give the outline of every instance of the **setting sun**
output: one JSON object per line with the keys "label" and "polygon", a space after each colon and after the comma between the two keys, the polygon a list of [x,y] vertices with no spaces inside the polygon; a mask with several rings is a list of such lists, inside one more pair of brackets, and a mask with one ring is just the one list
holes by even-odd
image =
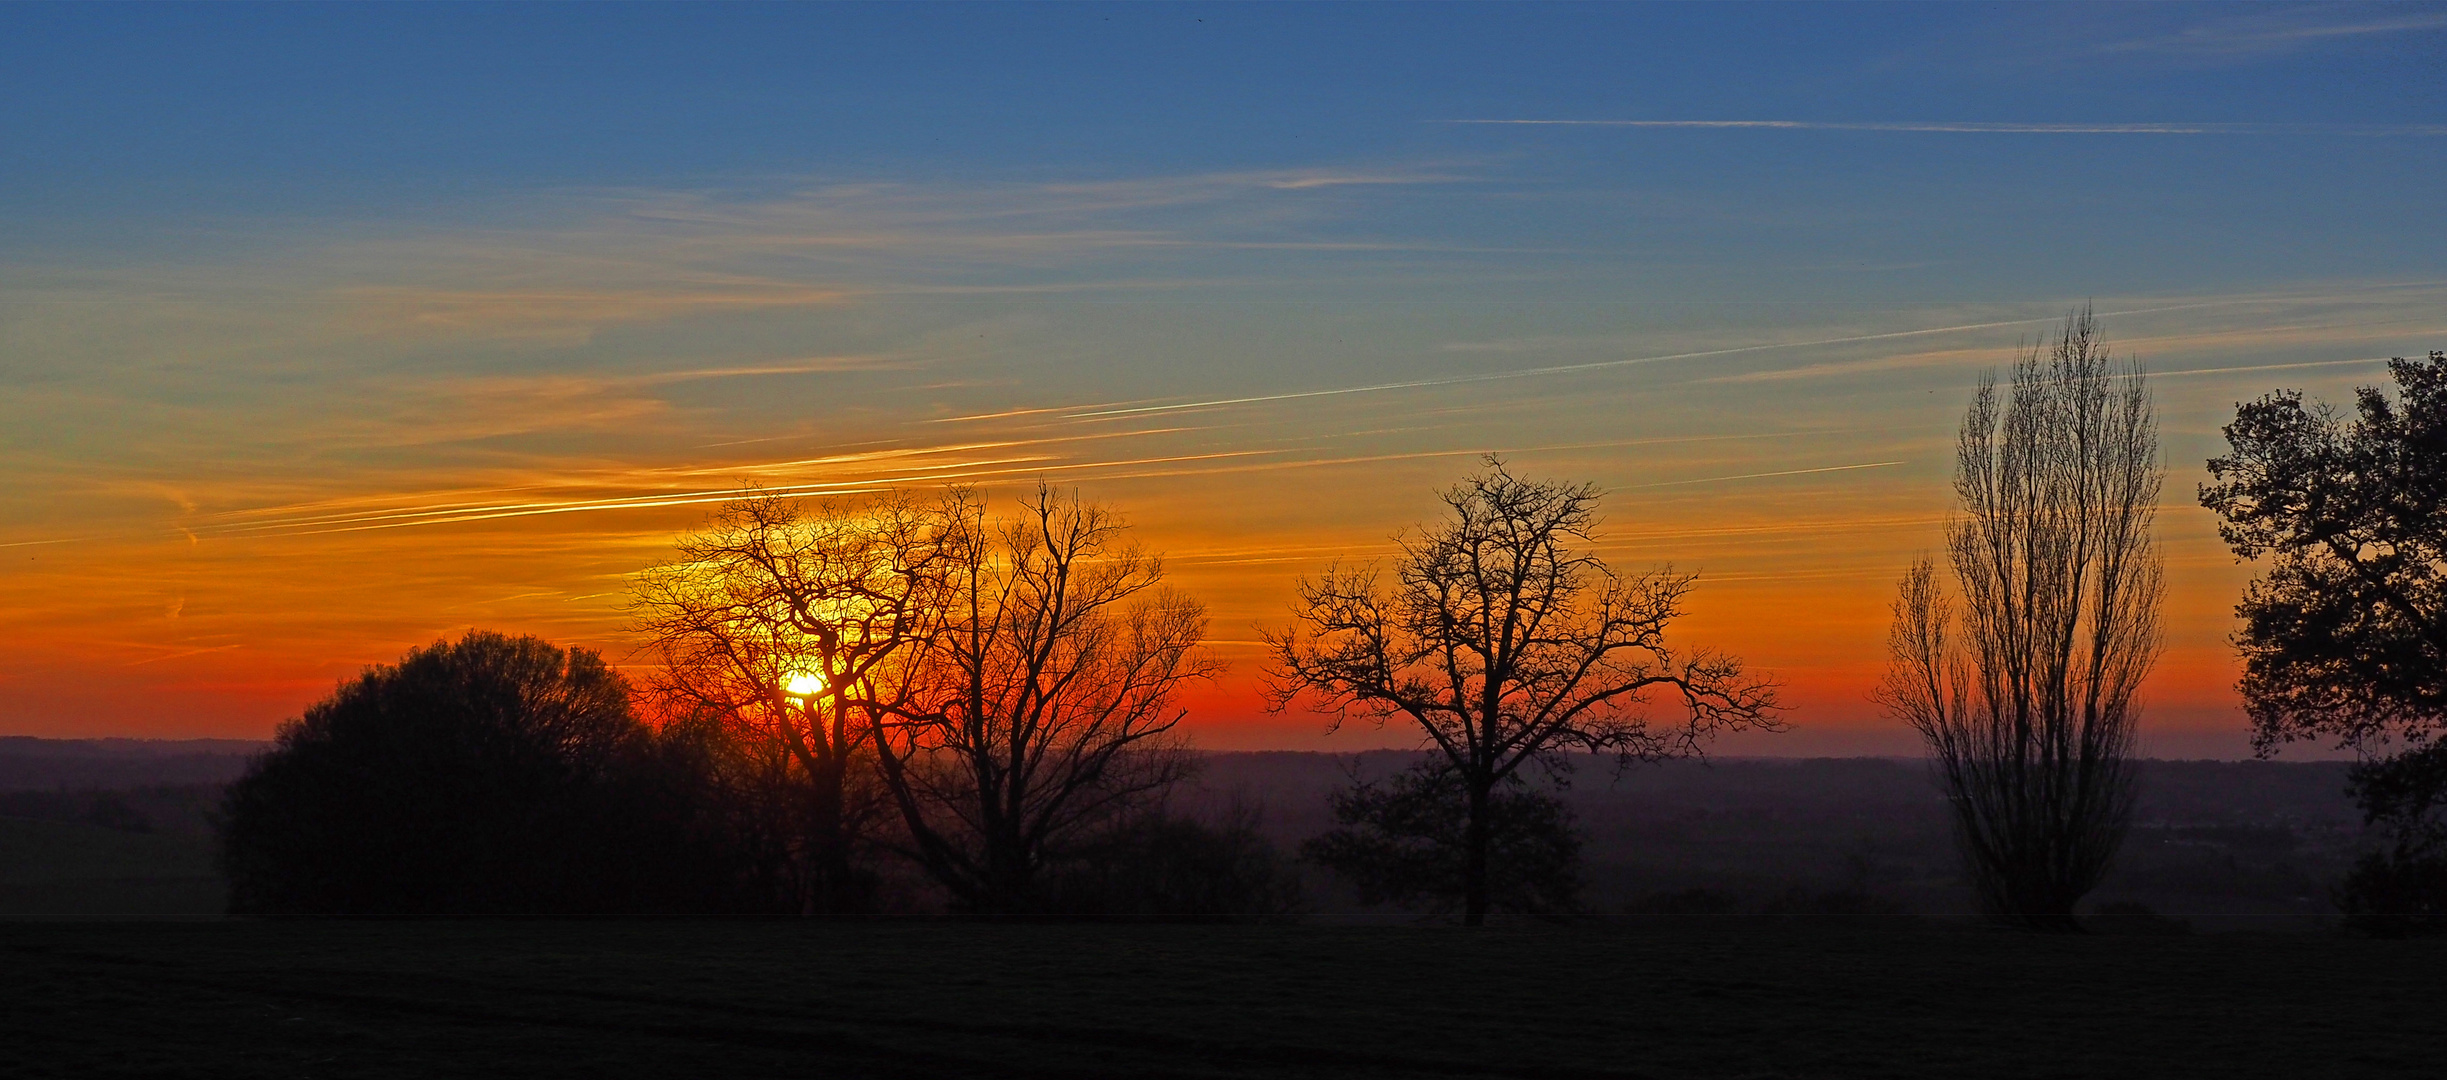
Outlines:
{"label": "setting sun", "polygon": [[807,697],[820,693],[825,687],[825,680],[816,673],[802,671],[789,674],[784,681],[784,689],[790,696]]}

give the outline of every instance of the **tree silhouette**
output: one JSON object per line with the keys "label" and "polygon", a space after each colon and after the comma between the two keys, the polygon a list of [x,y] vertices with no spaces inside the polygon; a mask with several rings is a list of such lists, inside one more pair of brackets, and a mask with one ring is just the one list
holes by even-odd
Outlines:
{"label": "tree silhouette", "polygon": [[879,765],[907,833],[909,853],[969,911],[1003,913],[1039,910],[1045,902],[1042,873],[1066,848],[1161,794],[1184,775],[1186,764],[1170,735],[1183,714],[1173,698],[1182,684],[1218,670],[1200,648],[1207,622],[1200,604],[1162,586],[1162,562],[1130,541],[1118,516],[1041,486],[1017,519],[996,523],[974,502],[946,535],[947,591],[928,633],[898,664],[870,672],[859,685],[869,707],[893,720],[878,733]]}
{"label": "tree silhouette", "polygon": [[2358,766],[2352,788],[2369,818],[2396,833],[2394,849],[2366,860],[2346,886],[2348,907],[2447,913],[2447,835],[2432,814],[2447,791],[2447,757],[2432,740],[2447,724],[2447,354],[2432,351],[2425,360],[2391,359],[2396,401],[2379,388],[2361,388],[2351,422],[2324,405],[2306,407],[2300,392],[2278,392],[2241,406],[2225,432],[2233,453],[2208,462],[2212,480],[2200,487],[2201,504],[2219,514],[2221,535],[2240,558],[2271,560],[2236,608],[2245,625],[2234,640],[2246,664],[2240,686],[2260,754],[2299,739],[2326,739],[2376,755],[2401,742],[2405,751]]}
{"label": "tree silhouette", "polygon": [[1221,917],[1282,915],[1299,911],[1302,901],[1300,882],[1259,829],[1258,809],[1235,801],[1212,819],[1185,816],[1158,804],[1122,816],[1108,826],[1070,844],[1042,887],[1048,909],[1065,914],[1131,917]]}
{"label": "tree silhouette", "polygon": [[473,632],[408,653],[398,664],[371,668],[281,728],[273,747],[230,787],[222,809],[222,853],[235,911],[289,913],[567,912],[696,910],[729,907],[727,858],[717,839],[695,832],[689,763],[665,751],[631,712],[626,683],[591,651],[563,651],[535,638]]}
{"label": "tree silhouette", "polygon": [[2009,399],[2001,402],[1993,376],[1982,380],[1959,433],[1955,481],[1958,509],[1949,529],[1949,553],[1960,611],[1925,558],[1907,572],[1895,603],[1888,672],[1876,695],[1889,712],[1921,732],[1939,767],[1971,880],[1984,908],[2041,929],[2073,929],[2072,908],[2101,878],[2126,832],[2134,796],[2130,756],[2140,711],[2135,696],[2160,647],[2161,570],[2151,531],[2161,478],[2152,405],[2139,369],[2116,370],[2087,309],[2070,317],[2044,358],[2035,346],[2014,366]]}
{"label": "tree silhouette", "polygon": [[862,504],[808,504],[753,490],[722,506],[703,529],[680,540],[680,558],[640,574],[632,603],[636,622],[664,663],[655,685],[678,713],[718,724],[741,743],[726,759],[727,773],[754,791],[787,791],[796,825],[791,840],[807,909],[852,912],[869,906],[874,879],[858,857],[886,806],[871,769],[876,717],[858,707],[857,688],[903,651],[921,643],[946,603],[955,535],[967,518],[965,495],[955,490],[932,502],[895,491]]}
{"label": "tree silhouette", "polygon": [[[1330,796],[1330,807],[1339,827],[1302,844],[1302,857],[1331,869],[1353,882],[1363,905],[1419,906],[1446,913],[1468,900],[1468,803],[1459,776],[1446,762],[1436,761],[1419,765],[1380,783],[1359,782]],[[1574,910],[1581,887],[1581,839],[1569,807],[1553,795],[1531,789],[1515,775],[1493,790],[1487,802],[1487,900],[1490,912],[1543,914]]]}
{"label": "tree silhouette", "polygon": [[[1466,813],[1462,845],[1463,912],[1471,925],[1481,922],[1495,900],[1490,861],[1498,787],[1534,760],[1559,770],[1572,750],[1616,754],[1619,766],[1699,752],[1705,740],[1724,729],[1777,726],[1774,684],[1745,674],[1739,660],[1721,653],[1671,649],[1664,636],[1697,576],[1661,568],[1625,578],[1573,544],[1591,542],[1598,494],[1593,486],[1528,481],[1515,477],[1491,454],[1483,471],[1442,494],[1453,517],[1405,538],[1388,587],[1375,567],[1330,568],[1322,578],[1301,580],[1291,627],[1268,635],[1270,707],[1305,697],[1320,711],[1382,719],[1400,715],[1414,722],[1450,768]],[[1646,691],[1671,690],[1684,708],[1682,720],[1656,728],[1637,710]]]}

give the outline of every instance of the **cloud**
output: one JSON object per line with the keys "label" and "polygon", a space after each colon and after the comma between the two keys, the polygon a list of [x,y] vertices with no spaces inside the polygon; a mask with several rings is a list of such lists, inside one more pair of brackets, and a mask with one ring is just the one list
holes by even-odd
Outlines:
{"label": "cloud", "polygon": [[603,326],[667,321],[701,314],[834,306],[900,296],[1028,294],[1174,288],[1177,284],[1141,268],[1088,280],[1052,272],[1200,250],[1353,252],[1478,251],[1462,246],[1318,235],[1295,227],[1326,213],[1333,190],[1474,182],[1450,169],[1304,169],[1225,172],[1100,181],[957,184],[818,184],[761,192],[635,191],[564,192],[521,213],[529,222],[516,226],[360,236],[292,255],[289,276],[306,278],[360,330],[382,334],[438,334],[575,344]]}
{"label": "cloud", "polygon": [[2447,30],[2447,13],[2434,12],[2383,15],[2343,21],[2308,21],[2314,17],[2332,13],[2326,8],[2225,19],[2188,28],[2172,34],[2107,43],[2096,48],[2101,53],[2156,53],[2215,58],[2253,58],[2292,51],[2343,39]]}
{"label": "cloud", "polygon": [[746,282],[727,286],[671,289],[585,287],[473,289],[406,286],[357,286],[338,289],[333,293],[349,307],[351,320],[366,330],[382,333],[409,331],[454,333],[550,341],[583,342],[603,325],[667,320],[702,313],[837,305],[849,298],[845,290],[775,282]]}

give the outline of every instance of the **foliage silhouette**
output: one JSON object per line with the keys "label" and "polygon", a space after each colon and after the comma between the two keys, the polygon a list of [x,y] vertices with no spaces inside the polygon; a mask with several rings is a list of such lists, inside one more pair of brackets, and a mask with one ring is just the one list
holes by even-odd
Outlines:
{"label": "foliage silhouette", "polygon": [[1925,557],[1906,574],[1895,602],[1888,672],[1875,695],[1889,713],[1920,731],[1937,762],[1969,877],[1984,908],[2037,929],[2075,931],[2074,906],[2100,881],[2127,831],[2134,797],[2131,757],[2139,716],[2138,691],[2160,648],[2159,613],[2164,581],[2151,530],[2161,482],[2153,407],[2140,369],[2114,365],[2087,309],[2070,317],[2044,357],[2035,345],[2012,371],[2010,397],[2001,402],[1993,376],[1983,379],[1959,432],[1955,482],[1959,510],[1949,526],[1949,552],[1960,612]]}
{"label": "foliage silhouette", "polygon": [[2360,388],[2351,421],[2324,404],[2306,406],[2300,393],[2285,390],[2242,405],[2225,431],[2232,453],[2208,462],[2212,480],[2200,488],[2201,503],[2221,516],[2221,535],[2240,558],[2271,560],[2236,609],[2246,625],[2234,640],[2246,664],[2240,686],[2261,754],[2298,739],[2331,739],[2375,756],[2400,743],[2394,756],[2365,761],[2350,785],[2368,820],[2393,834],[2388,850],[2368,854],[2339,888],[2339,905],[2368,927],[2392,934],[2447,925],[2447,831],[2436,817],[2447,785],[2447,756],[2435,739],[2447,725],[2447,354],[2432,351],[2425,360],[2392,359],[2395,400],[2379,387]]}
{"label": "foliage silhouette", "polygon": [[510,913],[696,910],[732,906],[725,847],[698,829],[696,778],[683,748],[663,744],[632,715],[626,683],[591,651],[561,650],[535,638],[474,632],[414,651],[396,664],[371,668],[281,728],[274,747],[232,785],[223,803],[222,850],[234,911],[264,913]]}
{"label": "foliage silhouette", "polygon": [[[1304,859],[1333,870],[1352,881],[1363,905],[1417,907],[1440,913],[1467,909],[1472,897],[1469,848],[1472,815],[1462,779],[1445,763],[1428,761],[1379,783],[1359,782],[1330,796],[1331,810],[1340,827],[1306,841],[1301,848]],[[1481,890],[1486,912],[1546,914],[1576,910],[1581,887],[1581,840],[1572,811],[1553,795],[1531,789],[1515,775],[1497,786],[1483,805],[1486,843]]]}
{"label": "foliage silhouette", "polygon": [[1041,910],[1056,914],[1207,918],[1285,915],[1299,911],[1304,905],[1299,877],[1260,831],[1257,809],[1235,802],[1215,821],[1175,814],[1160,806],[1133,813],[1052,860]]}
{"label": "foliage silhouette", "polygon": [[2447,932],[2447,822],[2441,822],[2439,810],[2447,806],[2447,742],[2431,741],[2386,759],[2359,763],[2348,778],[2348,791],[2364,812],[2366,824],[2379,825],[2390,839],[2383,849],[2364,854],[2335,889],[2335,900],[2355,928],[2383,937]]}
{"label": "foliage silhouette", "polygon": [[[1300,697],[1338,718],[1405,716],[1443,757],[1467,821],[1461,839],[1464,920],[1476,924],[1495,906],[1490,868],[1499,788],[1532,761],[1557,772],[1567,751],[1613,753],[1619,766],[1699,753],[1705,740],[1726,729],[1779,727],[1774,683],[1745,673],[1739,659],[1719,653],[1670,647],[1665,634],[1697,577],[1663,568],[1625,577],[1575,545],[1593,542],[1599,492],[1594,487],[1517,479],[1491,454],[1483,471],[1441,494],[1452,517],[1405,538],[1388,587],[1374,567],[1331,567],[1322,578],[1301,580],[1291,627],[1270,633],[1269,707],[1281,709]],[[1668,689],[1681,701],[1682,720],[1653,727],[1637,707],[1652,689]]]}
{"label": "foliage silhouette", "polygon": [[2349,424],[2326,406],[2306,407],[2298,392],[2279,392],[2239,407],[2236,419],[2224,428],[2233,453],[2208,462],[2212,481],[2201,486],[2201,503],[2221,516],[2220,534],[2240,558],[2273,560],[2236,609],[2247,625],[2235,640],[2247,665],[2241,687],[2261,750],[2299,739],[2331,738],[2360,747],[2395,737],[2419,741],[2447,725],[2447,354],[2433,352],[2426,361],[2391,360],[2400,402],[2366,386],[2357,395],[2357,417]]}

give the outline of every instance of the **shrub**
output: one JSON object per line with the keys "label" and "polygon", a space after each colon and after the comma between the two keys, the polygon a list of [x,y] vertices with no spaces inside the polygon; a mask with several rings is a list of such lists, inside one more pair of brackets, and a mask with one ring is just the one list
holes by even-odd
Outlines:
{"label": "shrub", "polygon": [[2400,845],[2393,850],[2365,854],[2340,883],[2334,900],[2346,915],[2348,928],[2377,937],[2404,937],[2447,932],[2447,854],[2414,845]]}
{"label": "shrub", "polygon": [[1156,810],[1138,814],[1068,854],[1053,875],[1044,910],[1059,914],[1169,916],[1260,916],[1292,913],[1303,905],[1297,874],[1258,830],[1258,812],[1235,803],[1218,821],[1204,821]]}
{"label": "shrub", "polygon": [[[1467,892],[1465,835],[1470,821],[1461,779],[1453,772],[1430,762],[1381,783],[1359,783],[1330,797],[1339,827],[1302,844],[1303,858],[1336,871],[1353,882],[1364,905],[1416,906],[1443,913],[1462,908]],[[1552,913],[1576,910],[1581,883],[1580,835],[1572,811],[1560,799],[1515,780],[1497,787],[1489,799],[1486,879],[1491,910],[1515,913]]]}

